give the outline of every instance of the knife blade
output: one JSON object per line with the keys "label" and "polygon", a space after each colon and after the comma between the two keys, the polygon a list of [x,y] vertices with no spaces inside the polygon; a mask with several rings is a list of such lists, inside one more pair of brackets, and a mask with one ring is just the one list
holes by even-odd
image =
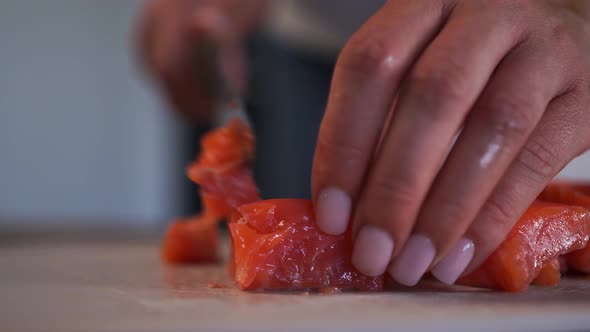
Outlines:
{"label": "knife blade", "polygon": [[219,46],[214,40],[204,40],[196,45],[193,50],[193,61],[195,78],[199,84],[200,89],[204,89],[203,93],[214,100],[215,108],[213,121],[215,126],[222,126],[232,119],[239,118],[251,127],[251,122],[246,111],[244,102],[242,97],[227,77],[223,74],[219,60]]}

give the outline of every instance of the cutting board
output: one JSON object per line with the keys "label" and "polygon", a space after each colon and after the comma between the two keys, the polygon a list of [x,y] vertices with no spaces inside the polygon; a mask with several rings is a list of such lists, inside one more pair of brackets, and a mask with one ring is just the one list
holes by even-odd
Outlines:
{"label": "cutting board", "polygon": [[418,289],[402,289],[375,294],[361,293],[322,294],[301,292],[293,293],[250,293],[237,290],[228,280],[223,266],[166,266],[159,261],[157,241],[55,241],[0,243],[0,331],[11,331],[257,331],[411,331],[577,331],[590,330],[590,279],[564,279],[559,287],[532,287],[527,293],[511,294],[425,283]]}

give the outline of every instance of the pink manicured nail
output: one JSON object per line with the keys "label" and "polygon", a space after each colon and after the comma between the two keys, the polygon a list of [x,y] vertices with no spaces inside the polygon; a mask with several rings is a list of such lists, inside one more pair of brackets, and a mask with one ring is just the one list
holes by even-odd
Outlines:
{"label": "pink manicured nail", "polygon": [[385,272],[390,261],[394,246],[394,242],[390,235],[384,230],[378,227],[370,225],[364,225],[359,231],[355,241],[352,256],[352,264],[363,274],[369,276],[377,276],[381,275]]}
{"label": "pink manicured nail", "polygon": [[448,253],[431,271],[434,276],[443,283],[451,285],[458,279],[472,260],[474,253],[474,243],[470,240],[462,237],[457,243]]}
{"label": "pink manicured nail", "polygon": [[351,211],[351,200],[348,194],[338,188],[328,187],[321,191],[318,197],[316,209],[316,217],[318,227],[327,234],[338,235],[344,233],[347,229]]}
{"label": "pink manicured nail", "polygon": [[421,235],[412,235],[406,243],[400,254],[391,265],[389,269],[390,276],[399,283],[406,286],[413,286],[417,284],[430,266],[436,254],[435,247],[430,239]]}

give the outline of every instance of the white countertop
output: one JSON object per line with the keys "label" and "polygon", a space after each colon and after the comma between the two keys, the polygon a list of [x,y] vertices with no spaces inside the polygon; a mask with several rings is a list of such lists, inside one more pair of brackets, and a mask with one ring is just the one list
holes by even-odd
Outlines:
{"label": "white countertop", "polygon": [[561,286],[551,288],[533,287],[525,294],[508,294],[460,288],[452,290],[438,286],[427,286],[420,290],[388,292],[375,294],[346,293],[333,295],[290,293],[245,293],[234,288],[209,288],[208,283],[213,282],[229,285],[222,266],[182,267],[165,266],[159,260],[157,243],[148,241],[71,242],[54,240],[50,242],[23,243],[18,241],[0,244],[0,330],[5,331],[247,331],[399,331],[403,330],[470,331],[577,331],[590,329],[590,279],[563,279]]}

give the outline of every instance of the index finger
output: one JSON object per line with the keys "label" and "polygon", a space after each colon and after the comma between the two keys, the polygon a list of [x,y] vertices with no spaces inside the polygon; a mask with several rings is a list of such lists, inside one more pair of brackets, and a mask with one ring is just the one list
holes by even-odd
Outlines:
{"label": "index finger", "polygon": [[327,108],[320,129],[315,154],[312,173],[312,193],[316,211],[318,227],[328,234],[341,234],[347,229],[352,204],[358,195],[369,161],[373,154],[401,80],[415,59],[439,30],[449,9],[439,1],[390,1],[371,18],[350,40],[339,57],[334,74]]}

